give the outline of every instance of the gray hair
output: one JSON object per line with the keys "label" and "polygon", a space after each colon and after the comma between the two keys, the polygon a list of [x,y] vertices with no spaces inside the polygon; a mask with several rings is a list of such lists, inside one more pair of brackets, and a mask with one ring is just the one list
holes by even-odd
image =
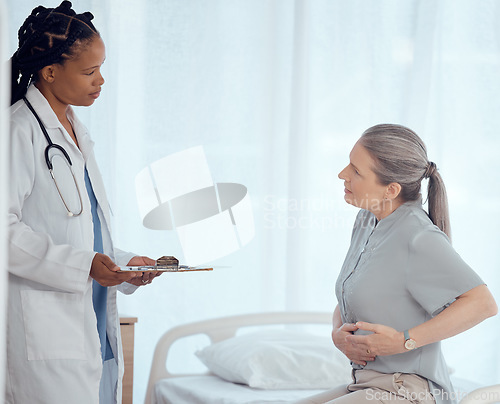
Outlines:
{"label": "gray hair", "polygon": [[451,236],[447,196],[444,183],[437,169],[436,164],[428,160],[426,146],[417,134],[407,127],[393,124],[380,124],[367,129],[363,134],[360,140],[361,145],[367,149],[375,161],[374,171],[380,183],[386,185],[395,182],[401,185],[400,197],[405,202],[417,200],[420,196],[422,178],[428,178],[428,214],[433,223],[449,237]]}

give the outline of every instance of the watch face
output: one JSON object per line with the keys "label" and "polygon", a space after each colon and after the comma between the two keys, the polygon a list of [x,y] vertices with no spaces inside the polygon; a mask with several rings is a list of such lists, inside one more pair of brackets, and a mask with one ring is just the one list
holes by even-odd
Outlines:
{"label": "watch face", "polygon": [[416,343],[413,339],[409,339],[405,341],[405,348],[408,350],[412,350],[416,348]]}

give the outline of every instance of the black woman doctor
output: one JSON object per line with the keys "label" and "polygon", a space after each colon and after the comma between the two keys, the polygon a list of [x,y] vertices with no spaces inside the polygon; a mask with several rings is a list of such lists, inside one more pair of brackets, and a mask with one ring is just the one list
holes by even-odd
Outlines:
{"label": "black woman doctor", "polygon": [[19,30],[19,46],[12,58],[12,86],[10,116],[10,172],[11,177],[9,197],[9,276],[6,403],[121,403],[121,377],[124,371],[116,299],[117,289],[129,294],[139,286],[151,283],[156,273],[135,274],[118,272],[118,265],[152,265],[154,260],[118,250],[112,244],[108,201],[94,155],[92,140],[70,106],[91,106],[99,96],[104,82],[100,71],[105,59],[104,43],[91,21],[94,17],[89,13],[77,14],[67,0],[56,8],[36,7]]}

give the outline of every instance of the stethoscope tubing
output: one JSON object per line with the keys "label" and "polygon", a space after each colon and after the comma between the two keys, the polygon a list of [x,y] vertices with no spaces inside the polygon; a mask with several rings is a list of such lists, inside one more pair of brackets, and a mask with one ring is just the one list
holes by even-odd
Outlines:
{"label": "stethoscope tubing", "polygon": [[68,162],[70,166],[72,166],[72,162],[68,154],[64,148],[58,144],[54,144],[49,136],[43,123],[31,104],[26,97],[22,97],[28,107],[31,111],[37,120],[44,135],[49,145],[46,147],[44,152],[46,164],[49,170],[52,170],[53,168],[52,164],[49,158],[49,154],[50,148],[54,147],[62,152]]}
{"label": "stethoscope tubing", "polygon": [[[67,212],[67,215],[71,217],[78,216],[83,212],[83,204],[80,189],[77,182],[76,178],[72,169],[72,162],[67,152],[61,145],[53,143],[43,123],[31,104],[26,97],[22,97],[24,101],[37,120],[44,135],[49,145],[45,148],[44,153],[45,160],[47,167],[56,187],[57,191],[64,206]],[[72,175],[78,194],[80,203],[80,211],[76,213],[72,212],[65,201],[64,198],[53,173],[53,166],[50,160],[49,153],[51,148],[54,148],[62,152],[69,165],[70,171]]]}

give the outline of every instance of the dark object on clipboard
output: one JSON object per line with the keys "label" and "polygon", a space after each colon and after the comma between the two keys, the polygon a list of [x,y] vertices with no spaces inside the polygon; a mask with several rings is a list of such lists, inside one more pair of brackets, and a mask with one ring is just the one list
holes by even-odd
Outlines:
{"label": "dark object on clipboard", "polygon": [[210,271],[214,269],[212,268],[192,267],[184,265],[179,265],[179,260],[172,256],[162,256],[156,260],[156,265],[152,266],[120,266],[121,271],[132,271],[143,272],[148,271],[171,272],[183,272],[206,271]]}

